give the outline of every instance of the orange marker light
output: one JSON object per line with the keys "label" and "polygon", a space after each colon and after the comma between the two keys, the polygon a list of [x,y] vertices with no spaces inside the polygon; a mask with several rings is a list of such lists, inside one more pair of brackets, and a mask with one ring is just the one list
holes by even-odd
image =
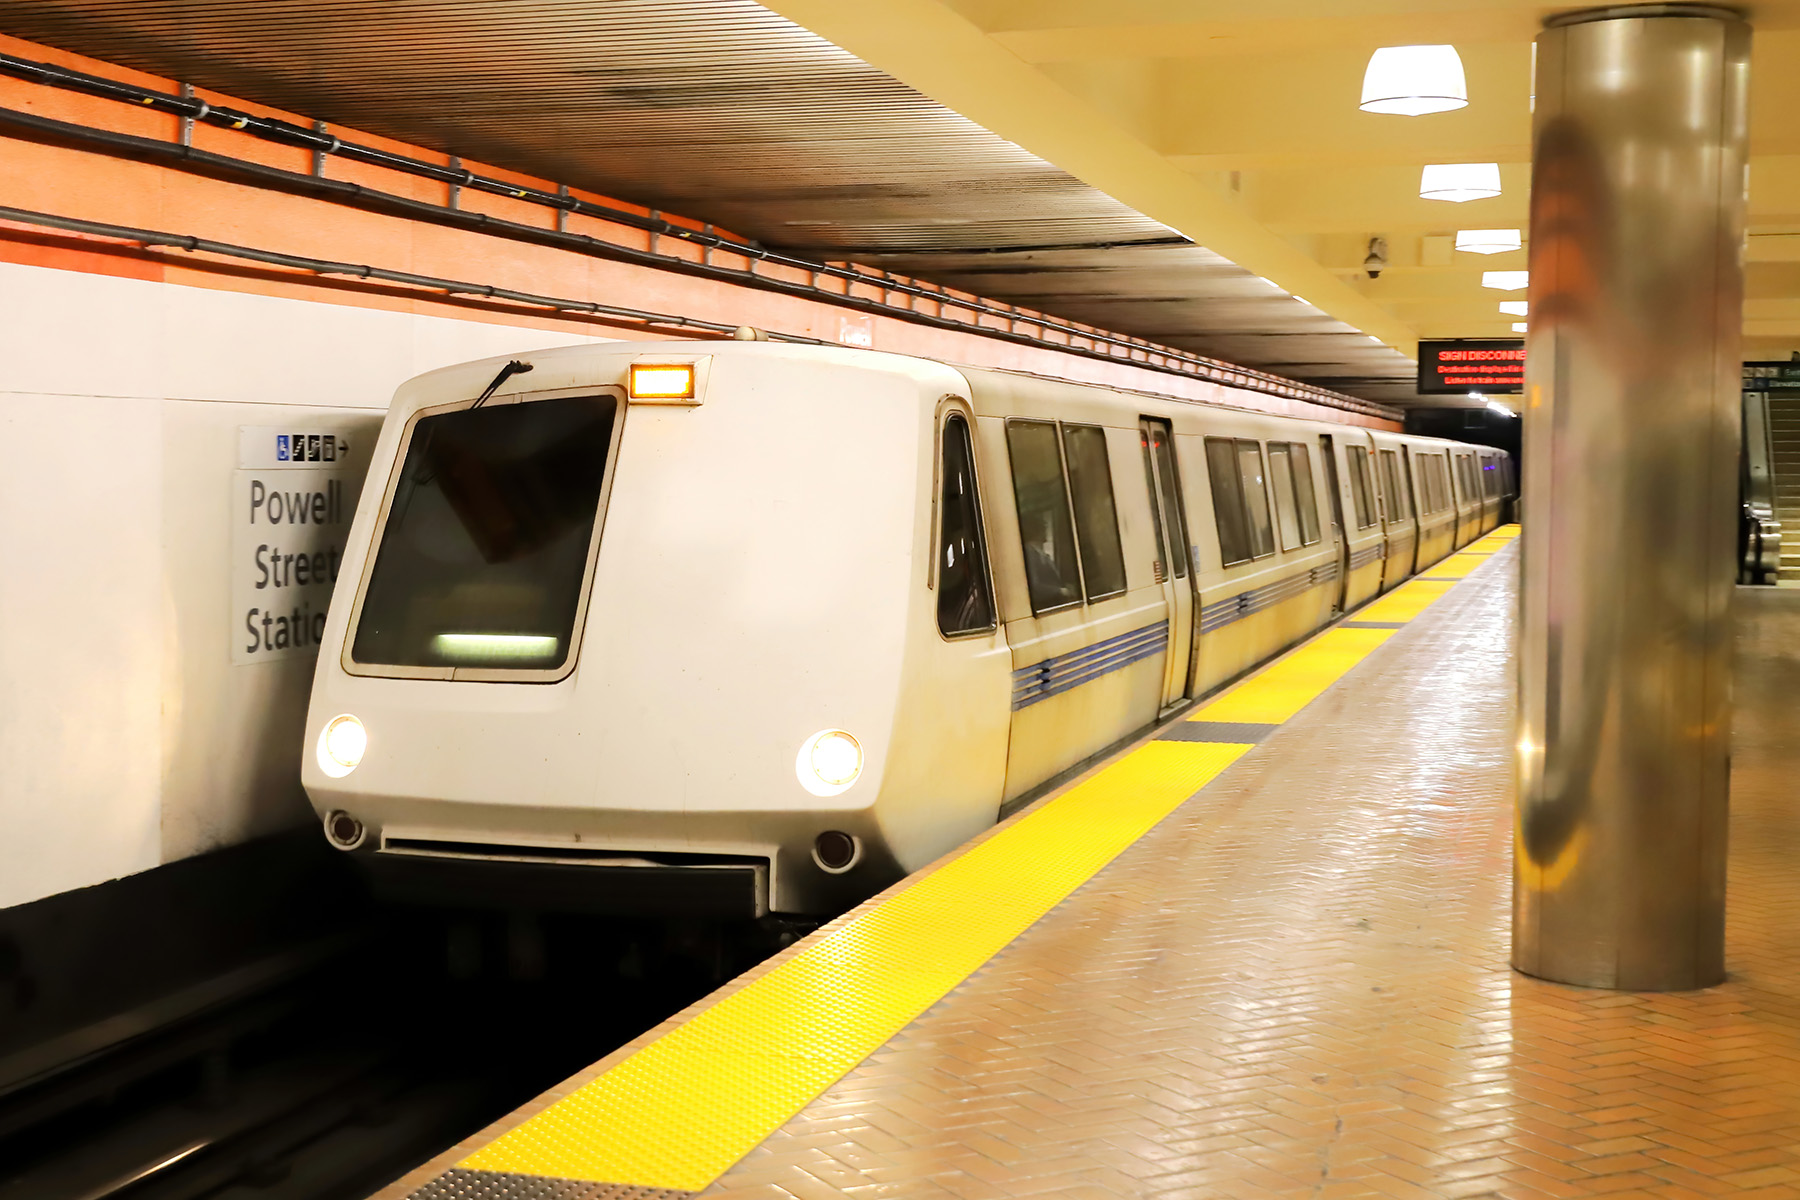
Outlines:
{"label": "orange marker light", "polygon": [[631,399],[686,400],[695,398],[695,369],[692,363],[680,364],[632,364],[629,369],[630,377],[629,390]]}

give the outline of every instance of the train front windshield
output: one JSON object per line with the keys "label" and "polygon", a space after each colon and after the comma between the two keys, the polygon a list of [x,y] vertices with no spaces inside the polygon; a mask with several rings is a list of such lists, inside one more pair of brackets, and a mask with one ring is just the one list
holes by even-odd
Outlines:
{"label": "train front windshield", "polygon": [[618,410],[615,399],[596,395],[468,408],[425,417],[415,422],[368,583],[351,651],[358,665],[428,668],[553,671],[568,660]]}

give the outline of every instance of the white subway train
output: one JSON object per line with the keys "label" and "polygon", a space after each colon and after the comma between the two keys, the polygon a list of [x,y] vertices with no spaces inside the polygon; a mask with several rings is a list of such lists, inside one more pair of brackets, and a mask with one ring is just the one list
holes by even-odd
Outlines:
{"label": "white subway train", "polygon": [[436,370],[402,386],[381,431],[323,636],[307,724],[302,780],[333,844],[360,855],[383,886],[423,901],[725,916],[833,913],[958,845],[1080,764],[1495,527],[1515,484],[1508,455],[1480,447],[866,351],[746,342],[576,346]]}

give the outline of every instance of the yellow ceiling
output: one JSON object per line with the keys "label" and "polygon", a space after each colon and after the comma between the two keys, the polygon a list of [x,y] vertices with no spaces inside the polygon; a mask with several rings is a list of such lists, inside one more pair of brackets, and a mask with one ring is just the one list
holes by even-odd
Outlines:
{"label": "yellow ceiling", "polygon": [[[1460,228],[1525,227],[1530,173],[1530,45],[1545,16],[1574,7],[1486,0],[855,0],[762,0],[769,7],[1002,136],[1409,356],[1418,337],[1508,336],[1513,318],[1499,313],[1498,301],[1523,297],[1481,288],[1482,271],[1525,268],[1524,252],[1484,256],[1451,252],[1445,240]],[[1750,5],[1755,41],[1745,354],[1755,358],[1800,348],[1800,0]],[[1369,114],[1357,110],[1363,67],[1377,46],[1441,42],[1456,45],[1466,67],[1471,103],[1460,111],[1416,117]],[[1428,162],[1500,162],[1504,194],[1457,205],[1418,199],[1419,169]],[[1373,280],[1361,269],[1371,236],[1387,238],[1390,266]]]}

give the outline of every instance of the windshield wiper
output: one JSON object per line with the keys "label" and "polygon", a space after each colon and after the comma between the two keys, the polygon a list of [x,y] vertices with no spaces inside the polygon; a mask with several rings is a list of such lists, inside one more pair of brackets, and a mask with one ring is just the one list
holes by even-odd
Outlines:
{"label": "windshield wiper", "polygon": [[[473,411],[479,408],[508,380],[514,376],[535,370],[533,364],[519,360],[511,360],[504,365],[494,378],[465,411]],[[424,442],[418,447],[418,464],[413,473],[414,485],[426,484],[433,481],[436,473],[429,468],[429,458],[432,436],[436,429],[427,429]]]}
{"label": "windshield wiper", "polygon": [[505,382],[514,376],[535,370],[533,364],[519,360],[511,360],[504,365],[484,391],[474,401],[470,407],[471,411],[482,406]]}

